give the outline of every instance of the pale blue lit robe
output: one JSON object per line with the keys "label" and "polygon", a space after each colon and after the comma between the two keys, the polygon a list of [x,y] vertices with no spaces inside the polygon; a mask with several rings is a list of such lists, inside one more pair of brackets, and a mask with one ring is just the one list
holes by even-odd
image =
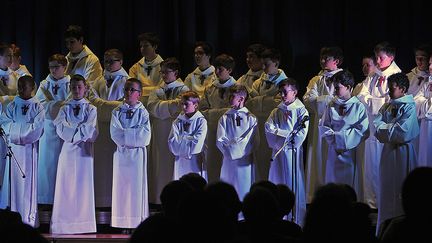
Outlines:
{"label": "pale blue lit robe", "polygon": [[418,156],[418,162],[417,166],[425,166],[432,167],[432,104],[432,77],[430,77],[427,82],[424,83],[419,91],[415,97],[416,104],[418,117],[420,120],[419,151]]}

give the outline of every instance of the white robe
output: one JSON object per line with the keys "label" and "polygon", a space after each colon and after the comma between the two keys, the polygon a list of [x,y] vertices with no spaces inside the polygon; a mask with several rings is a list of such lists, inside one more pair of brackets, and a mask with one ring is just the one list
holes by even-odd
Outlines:
{"label": "white robe", "polygon": [[[379,167],[379,192],[377,197],[378,207],[378,214],[377,227],[386,220],[403,214],[401,198],[401,190],[403,181],[411,170],[416,166],[417,157],[411,141],[419,135],[419,129],[414,100],[412,95],[406,95],[398,99],[392,100],[381,108],[377,117],[374,122],[376,130],[375,136],[384,144]],[[379,226],[376,231],[379,232]]]}
{"label": "white robe", "polygon": [[415,97],[422,87],[423,84],[428,82],[429,78],[429,74],[428,70],[424,71],[419,70],[418,67],[414,67],[407,75],[408,78],[410,82],[409,87],[409,88],[406,94],[410,94],[414,96]]}
{"label": "white robe", "polygon": [[20,67],[16,70],[11,70],[14,72],[15,76],[19,78],[20,77],[28,75],[28,76],[32,76],[31,73],[30,73],[25,65],[20,65]]}
{"label": "white robe", "polygon": [[222,155],[216,145],[216,136],[219,118],[230,108],[229,99],[230,94],[229,90],[231,86],[235,85],[236,81],[232,76],[231,78],[222,84],[219,79],[215,79],[211,86],[206,87],[203,98],[200,102],[200,109],[207,121],[208,125],[208,129],[206,141],[204,168],[206,168],[209,182],[213,182],[219,180],[220,176],[220,171],[222,164]]}
{"label": "white robe", "polygon": [[201,71],[198,66],[192,73],[189,73],[184,82],[187,87],[191,90],[197,92],[201,98],[204,96],[204,92],[205,88],[211,85],[214,81],[217,78],[215,74],[215,70],[214,66],[211,66],[206,69],[203,71]]}
{"label": "white robe", "polygon": [[[163,60],[159,54],[155,59],[150,62],[146,61],[144,57],[142,58],[129,69],[129,75],[131,78],[135,78],[141,81],[143,89],[142,90],[142,96],[149,96],[153,90],[158,89],[159,86],[163,84],[160,74],[160,64]],[[148,70],[150,71],[148,76]]]}
{"label": "white robe", "polygon": [[[168,142],[169,133],[172,125],[172,123],[181,111],[181,101],[179,96],[183,93],[189,90],[187,86],[186,87],[180,78],[169,84],[162,83],[160,87],[151,93],[148,100],[148,110],[152,117],[152,139],[150,143],[149,170],[149,201],[152,203],[160,203],[159,196],[164,186],[172,180],[174,171],[174,166],[173,162],[175,159],[174,155],[169,151]],[[170,95],[167,97],[166,93]]]}
{"label": "white robe", "polygon": [[[28,224],[33,227],[38,227],[37,202],[37,177],[38,155],[38,141],[43,131],[43,124],[45,112],[43,106],[34,98],[27,100],[23,100],[17,95],[12,102],[8,104],[5,112],[1,118],[1,123],[4,130],[9,139],[9,144],[13,153],[14,157],[10,162],[12,163],[11,170],[11,203],[10,208],[12,211],[19,212],[24,223]],[[5,194],[9,194],[9,177],[5,176],[4,186],[2,190],[2,207],[4,204],[3,198],[8,205],[9,196],[4,197]],[[17,164],[18,163],[25,175],[24,179]],[[9,176],[9,163],[6,172]]]}
{"label": "white robe", "polygon": [[379,141],[373,134],[375,134],[375,127],[373,123],[377,116],[380,108],[390,99],[388,92],[388,86],[387,79],[390,75],[401,72],[401,71],[394,61],[386,70],[382,71],[378,70],[373,74],[369,75],[363,82],[363,86],[358,96],[361,102],[366,106],[368,115],[370,136],[365,141],[364,158],[365,158],[363,171],[364,177],[363,181],[364,183],[363,189],[364,193],[363,198],[364,202],[368,204],[372,208],[376,208],[377,204],[376,200],[378,191],[379,181],[379,164],[384,144]]}
{"label": "white robe", "polygon": [[252,88],[253,84],[256,80],[260,78],[263,73],[263,70],[259,70],[255,72],[250,69],[249,69],[247,73],[243,75],[237,80],[237,84],[244,85],[248,91],[249,95],[252,91]]}
{"label": "white robe", "polygon": [[63,142],[58,135],[53,121],[57,116],[60,108],[69,95],[69,87],[70,77],[66,76],[61,79],[56,81],[49,75],[40,84],[35,96],[44,107],[45,111],[44,132],[39,142],[38,189],[38,203],[43,204],[53,204],[56,178],[58,161],[59,156]]}
{"label": "white robe", "polygon": [[51,220],[51,233],[56,234],[71,234],[96,232],[93,167],[93,144],[98,133],[97,128],[97,114],[96,107],[90,104],[85,98],[77,101],[72,99],[67,101],[61,108],[57,117],[54,121],[58,135],[64,142],[60,153],[58,165],[53,208]]}
{"label": "white robe", "polygon": [[148,192],[147,183],[147,159],[146,146],[149,145],[151,136],[149,114],[141,102],[133,106],[123,103],[112,112],[112,116],[110,130],[112,140],[116,143],[117,149],[113,156],[113,174],[112,203],[111,226],[122,228],[135,228],[149,216]]}
{"label": "white robe", "polygon": [[325,183],[338,183],[350,185],[356,191],[358,200],[363,201],[363,176],[362,167],[363,169],[364,156],[357,156],[357,150],[364,141],[369,135],[369,123],[365,106],[355,95],[349,99],[345,101],[335,97],[329,104],[319,124],[320,133],[326,139],[328,146],[328,153],[326,165],[326,170]]}
{"label": "white robe", "polygon": [[293,150],[290,141],[294,130],[305,116],[308,116],[308,111],[300,100],[296,99],[294,102],[288,105],[281,103],[271,113],[265,125],[265,131],[268,143],[272,150],[272,157],[287,143],[287,145],[271,162],[268,181],[278,184],[284,184],[293,190],[295,197],[295,205],[293,209],[295,212],[295,223],[303,226],[306,212],[306,200],[302,145],[306,137],[309,125],[307,120],[304,128],[298,127],[297,132],[294,136],[294,147],[297,151],[295,160],[297,161],[293,167]]}
{"label": "white robe", "polygon": [[252,154],[259,144],[258,123],[257,118],[245,107],[237,110],[233,109],[228,110],[219,120],[218,124],[216,145],[223,154],[223,161],[220,175],[220,179],[234,186],[241,201],[244,197],[249,191],[251,186],[254,181],[253,168],[254,163]]}
{"label": "white robe", "polygon": [[183,113],[179,115],[172,125],[168,140],[168,144],[170,151],[175,155],[174,167],[173,180],[177,180],[184,175],[191,172],[200,174],[203,178],[207,179],[207,174],[203,167],[203,154],[202,154],[207,133],[207,122],[201,112],[197,111],[193,116],[189,118]]}
{"label": "white robe", "polygon": [[13,95],[12,96],[17,94],[17,82],[19,77],[17,77],[14,73],[12,69],[8,68],[5,70],[0,69],[0,96],[11,95]]}
{"label": "white robe", "polygon": [[424,83],[415,98],[417,109],[418,118],[420,119],[419,151],[418,156],[418,162],[417,166],[425,166],[432,167],[432,151],[431,147],[432,141],[432,77],[430,77],[428,82]]}
{"label": "white robe", "polygon": [[307,90],[303,98],[304,103],[307,108],[310,115],[310,119],[311,129],[308,130],[308,134],[306,162],[306,190],[307,202],[311,202],[316,189],[325,183],[325,172],[327,156],[327,145],[324,141],[324,138],[319,134],[318,125],[321,118],[328,104],[333,98],[334,89],[333,84],[327,85],[328,81],[335,74],[343,69],[337,69],[333,71],[320,71],[317,76],[313,77],[308,83]]}
{"label": "white robe", "polygon": [[91,85],[102,76],[102,68],[98,58],[85,44],[82,51],[76,56],[74,56],[69,52],[66,57],[67,61],[68,61],[66,69],[66,74],[71,76],[74,74],[79,74],[83,76]]}
{"label": "white robe", "polygon": [[[124,94],[124,86],[126,81],[129,77],[126,71],[122,68],[115,72],[110,72],[105,69],[102,77],[94,82],[93,87],[97,93],[98,97],[103,99],[112,101],[113,100],[119,100],[123,98]],[[107,80],[114,79],[110,87],[107,86]]]}

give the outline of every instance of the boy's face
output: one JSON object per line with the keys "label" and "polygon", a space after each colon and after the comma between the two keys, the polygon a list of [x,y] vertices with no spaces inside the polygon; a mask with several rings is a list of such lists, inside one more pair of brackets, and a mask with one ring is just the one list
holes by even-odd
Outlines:
{"label": "boy's face", "polygon": [[429,71],[432,75],[432,55],[429,60]]}
{"label": "boy's face", "polygon": [[21,61],[21,57],[19,56],[17,56],[13,55],[12,60],[12,64],[11,62],[10,68],[15,70],[19,68],[20,66]]}
{"label": "boy's face", "polygon": [[205,66],[209,65],[210,61],[210,56],[207,55],[204,50],[201,46],[199,46],[194,49],[194,55],[195,61],[198,66]]}
{"label": "boy's face", "polygon": [[165,83],[170,83],[176,80],[177,78],[178,72],[177,70],[173,70],[166,67],[162,66],[160,72],[161,76]]}
{"label": "boy's face", "polygon": [[184,113],[187,114],[191,114],[195,113],[198,107],[198,103],[193,103],[192,101],[188,100],[182,100],[182,108]]}
{"label": "boy's face", "polygon": [[56,61],[52,61],[50,62],[49,63],[49,70],[52,77],[57,80],[63,78],[64,76],[65,70],[65,66],[62,65]]}
{"label": "boy's face", "polygon": [[380,70],[384,70],[391,65],[392,61],[394,60],[394,56],[389,55],[386,53],[382,51],[380,51],[376,53],[375,54],[377,65]]}
{"label": "boy's face", "polygon": [[127,104],[131,105],[135,105],[138,101],[141,95],[141,91],[138,84],[133,82],[126,82],[124,88],[124,99]]}
{"label": "boy's face", "polygon": [[335,94],[338,98],[345,99],[350,97],[351,93],[351,88],[349,86],[345,86],[340,83],[334,83],[334,86]]}
{"label": "boy's face", "polygon": [[335,59],[334,57],[330,56],[325,56],[325,55],[320,57],[320,63],[321,67],[323,70],[327,70],[332,71],[337,69],[339,64],[339,59]]}
{"label": "boy's face", "polygon": [[255,72],[263,69],[263,64],[262,59],[257,56],[254,52],[247,52],[246,55],[246,62],[248,66],[248,68]]}
{"label": "boy's face", "polygon": [[25,100],[27,100],[31,98],[32,97],[32,93],[34,86],[34,84],[33,84],[28,81],[24,81],[20,80],[22,81],[18,82],[18,93],[21,98]]}
{"label": "boy's face", "polygon": [[293,102],[296,98],[297,92],[291,85],[283,85],[285,86],[281,87],[279,91],[283,101],[285,104],[289,104]]}
{"label": "boy's face", "polygon": [[362,61],[362,69],[364,76],[368,76],[372,74],[375,70],[376,67],[373,60],[370,58],[363,58]]}
{"label": "boy's face", "polygon": [[66,48],[73,54],[77,54],[81,52],[83,48],[83,38],[78,39],[74,37],[69,37],[65,39]]}
{"label": "boy's face", "polygon": [[12,49],[8,48],[3,55],[0,55],[0,68],[6,69],[5,68],[10,66],[12,64],[12,60],[13,56]]}
{"label": "boy's face", "polygon": [[75,100],[78,100],[83,98],[87,91],[87,87],[83,81],[75,81],[70,83],[70,88],[72,95]]}
{"label": "boy's face", "polygon": [[428,70],[428,65],[429,67],[428,60],[429,62],[427,55],[424,51],[416,51],[415,54],[415,58],[416,64],[419,70],[424,71]]}
{"label": "boy's face", "polygon": [[120,70],[122,66],[122,60],[113,56],[107,55],[105,55],[104,58],[104,67],[107,71],[112,72],[114,72]]}
{"label": "boy's face", "polygon": [[238,109],[243,107],[244,106],[245,96],[244,98],[241,94],[235,93],[234,93],[230,95],[230,106],[233,108]]}
{"label": "boy's face", "polygon": [[262,60],[263,64],[263,69],[266,74],[277,74],[278,72],[278,68],[279,62],[275,62],[273,61],[269,58],[265,58]]}
{"label": "boy's face", "polygon": [[231,71],[233,70],[229,69],[224,68],[226,67],[220,66],[218,67],[216,67],[216,71],[215,71],[218,78],[219,79],[223,81],[228,80],[230,77]]}
{"label": "boy's face", "polygon": [[150,42],[146,41],[140,41],[140,51],[143,57],[148,57],[153,55],[154,54],[155,54],[157,46],[152,46]]}
{"label": "boy's face", "polygon": [[390,98],[394,100],[395,99],[401,98],[405,93],[405,88],[398,87],[396,83],[392,82],[389,86],[389,94]]}

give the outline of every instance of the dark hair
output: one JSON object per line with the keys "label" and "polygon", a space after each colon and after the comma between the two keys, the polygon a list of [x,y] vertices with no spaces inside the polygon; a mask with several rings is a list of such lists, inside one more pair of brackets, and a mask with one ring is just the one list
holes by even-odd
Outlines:
{"label": "dark hair", "polygon": [[335,59],[339,60],[339,62],[338,66],[340,66],[343,62],[344,58],[342,49],[340,47],[336,46],[332,46],[330,47],[322,47],[320,51],[320,57],[332,57]]}
{"label": "dark hair", "polygon": [[215,58],[214,65],[216,68],[219,67],[223,67],[227,69],[234,70],[235,65],[235,61],[233,57],[229,55],[225,54],[220,54],[222,55],[219,55]]}
{"label": "dark hair", "polygon": [[426,53],[426,57],[429,58],[430,58],[432,51],[432,47],[428,44],[423,44],[419,45],[414,48],[414,52],[415,52],[419,51],[424,52]]}
{"label": "dark hair", "polygon": [[335,84],[339,83],[346,87],[354,88],[355,84],[356,84],[353,76],[352,73],[347,70],[341,70],[333,75],[332,78],[332,82]]}
{"label": "dark hair", "polygon": [[372,59],[375,66],[376,64],[377,66],[376,58],[374,53],[369,51],[370,52],[366,52],[362,55],[362,59],[367,58]]}
{"label": "dark hair", "polygon": [[105,51],[104,56],[112,56],[118,59],[123,60],[123,54],[120,50],[116,49],[110,49]]}
{"label": "dark hair", "polygon": [[383,52],[387,54],[388,55],[395,57],[396,53],[396,48],[389,43],[390,42],[385,41],[377,44],[374,48],[374,50],[375,54],[379,52]]}
{"label": "dark hair", "polygon": [[201,41],[199,41],[195,43],[194,49],[198,47],[202,47],[202,50],[203,48],[205,54],[208,56],[212,56],[213,54],[213,48],[211,44],[207,42]]}
{"label": "dark hair", "polygon": [[192,103],[197,104],[199,103],[200,99],[199,94],[194,91],[187,91],[181,95],[181,99],[185,101],[192,101]]}
{"label": "dark hair", "polygon": [[255,54],[258,58],[261,58],[262,57],[262,53],[266,50],[266,47],[264,45],[257,43],[256,44],[252,44],[248,46],[247,51],[247,52],[251,52]]}
{"label": "dark hair", "polygon": [[48,62],[52,62],[55,61],[62,65],[63,66],[67,66],[67,60],[64,55],[60,54],[55,54],[53,55],[48,58]]}
{"label": "dark hair", "polygon": [[297,81],[291,78],[287,78],[282,80],[278,83],[278,88],[279,90],[286,86],[290,86],[294,88],[297,92],[298,90],[298,86]]}
{"label": "dark hair", "polygon": [[125,81],[128,82],[139,84],[138,85],[141,93],[142,88],[142,84],[141,81],[135,78],[130,78]]}
{"label": "dark hair", "polygon": [[387,80],[389,88],[392,84],[393,83],[397,84],[395,85],[401,88],[405,88],[405,92],[407,92],[409,88],[409,83],[410,83],[408,78],[406,74],[402,73],[397,73],[390,75]]}
{"label": "dark hair", "polygon": [[281,58],[281,54],[280,51],[274,48],[266,48],[261,54],[261,58],[268,58],[272,60],[274,62],[280,62]]}
{"label": "dark hair", "polygon": [[18,80],[18,83],[22,83],[22,82],[31,84],[32,87],[35,87],[35,82],[32,76],[27,75],[23,75],[25,76],[21,76]]}
{"label": "dark hair", "polygon": [[143,33],[138,36],[138,40],[141,42],[141,41],[145,41],[149,42],[152,46],[159,46],[160,40],[157,34],[152,32],[145,32],[147,33]]}
{"label": "dark hair", "polygon": [[238,94],[244,97],[244,101],[246,102],[249,96],[246,86],[240,84],[236,84],[230,87],[230,94]]}
{"label": "dark hair", "polygon": [[171,57],[167,58],[163,61],[160,63],[160,67],[165,67],[173,70],[174,71],[178,71],[179,74],[180,72],[180,64],[178,60],[174,57]]}
{"label": "dark hair", "polygon": [[76,38],[78,41],[80,38],[84,38],[84,35],[82,27],[77,25],[69,25],[64,34],[64,38]]}
{"label": "dark hair", "polygon": [[75,74],[71,76],[70,80],[70,84],[74,83],[72,82],[77,82],[82,81],[87,88],[90,88],[90,85],[89,84],[83,76],[79,74]]}
{"label": "dark hair", "polygon": [[11,48],[12,47],[8,44],[4,43],[0,43],[0,55],[3,56],[6,52],[6,50]]}

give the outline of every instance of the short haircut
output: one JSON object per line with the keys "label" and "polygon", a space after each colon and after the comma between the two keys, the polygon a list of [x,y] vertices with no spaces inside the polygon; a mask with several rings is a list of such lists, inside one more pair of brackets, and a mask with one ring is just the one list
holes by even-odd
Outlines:
{"label": "short haircut", "polygon": [[73,82],[74,83],[82,81],[87,88],[90,88],[90,86],[86,79],[81,75],[79,74],[75,74],[71,76],[70,80],[70,84],[71,86]]}
{"label": "short haircut", "polygon": [[270,59],[274,62],[280,62],[281,58],[281,54],[280,51],[274,48],[268,48],[264,50],[261,55],[261,58],[268,58]]}
{"label": "short haircut", "polygon": [[329,47],[322,47],[320,51],[320,57],[332,57],[335,59],[339,60],[339,62],[338,66],[340,66],[343,62],[344,58],[342,49],[340,47],[336,46],[331,46]]}
{"label": "short haircut", "polygon": [[213,54],[213,48],[211,44],[207,42],[201,41],[199,41],[195,43],[194,49],[198,47],[202,47],[202,50],[203,48],[205,54],[208,56],[212,56]]}
{"label": "short haircut", "polygon": [[160,40],[157,34],[152,32],[145,32],[147,33],[143,33],[138,36],[138,40],[141,42],[141,41],[145,41],[149,42],[152,46],[159,46]]}
{"label": "short haircut", "polygon": [[362,59],[367,58],[372,59],[375,66],[376,65],[377,65],[375,54],[371,52],[367,52],[363,54]]}
{"label": "short haircut", "polygon": [[106,51],[105,50],[104,56],[111,56],[120,60],[123,60],[123,54],[120,50],[116,49],[110,49]]}
{"label": "short haircut", "polygon": [[9,44],[4,43],[0,43],[0,55],[3,56],[6,52],[7,50],[11,48]]}
{"label": "short haircut", "polygon": [[180,64],[178,60],[174,57],[171,57],[167,58],[163,61],[160,64],[161,69],[163,67],[168,68],[174,71],[178,71],[179,74],[180,72]]}
{"label": "short haircut", "polygon": [[431,56],[432,52],[432,47],[428,44],[423,44],[419,45],[414,48],[414,52],[420,51],[426,53],[426,57],[429,58]]}
{"label": "short haircut", "polygon": [[408,91],[409,87],[409,80],[406,74],[402,73],[396,73],[389,76],[387,82],[388,80],[388,86],[392,86],[392,83],[394,83],[400,88],[405,88],[405,93]]}
{"label": "short haircut", "polygon": [[286,86],[290,86],[296,90],[297,92],[298,90],[298,85],[296,80],[291,78],[287,78],[282,80],[278,83],[278,88],[279,90]]}
{"label": "short haircut", "polygon": [[257,43],[256,44],[252,44],[248,46],[247,51],[248,52],[250,52],[254,53],[257,57],[261,58],[262,57],[262,53],[266,50],[266,47],[264,45]]}
{"label": "short haircut", "polygon": [[237,94],[243,97],[244,97],[245,102],[247,100],[249,96],[246,86],[238,84],[236,84],[230,87],[230,94]]}
{"label": "short haircut", "polygon": [[388,55],[395,57],[396,53],[396,48],[389,43],[390,42],[385,41],[377,44],[374,48],[374,52],[375,54],[379,52],[383,52],[387,54]]}
{"label": "short haircut", "polygon": [[229,55],[225,54],[221,54],[216,57],[214,61],[214,65],[216,68],[219,67],[223,67],[227,69],[234,70],[235,65],[235,61],[233,57]]}
{"label": "short haircut", "polygon": [[198,94],[194,91],[188,91],[184,93],[181,96],[182,101],[190,101],[195,104],[199,104],[200,98]]}
{"label": "short haircut", "polygon": [[84,35],[82,27],[77,25],[69,25],[64,34],[64,38],[76,38],[78,41],[80,38],[84,38]]}
{"label": "short haircut", "polygon": [[341,70],[333,75],[331,79],[334,84],[340,83],[341,84],[346,87],[348,87],[348,86],[352,89],[354,88],[355,84],[356,84],[353,76],[351,72],[347,70]]}
{"label": "short haircut", "polygon": [[15,57],[19,57],[21,56],[21,52],[20,48],[16,45],[15,44],[11,44],[10,47],[12,50],[14,58]]}
{"label": "short haircut", "polygon": [[64,55],[60,54],[55,54],[53,55],[48,58],[48,62],[52,62],[55,61],[62,65],[63,66],[67,66],[67,60]]}
{"label": "short haircut", "polygon": [[35,82],[32,76],[27,75],[23,75],[25,76],[21,76],[18,80],[18,83],[27,83],[31,84],[32,87],[35,87]]}
{"label": "short haircut", "polygon": [[138,84],[140,92],[141,92],[142,88],[142,84],[141,81],[135,78],[130,78],[125,81],[128,82],[129,82]]}

